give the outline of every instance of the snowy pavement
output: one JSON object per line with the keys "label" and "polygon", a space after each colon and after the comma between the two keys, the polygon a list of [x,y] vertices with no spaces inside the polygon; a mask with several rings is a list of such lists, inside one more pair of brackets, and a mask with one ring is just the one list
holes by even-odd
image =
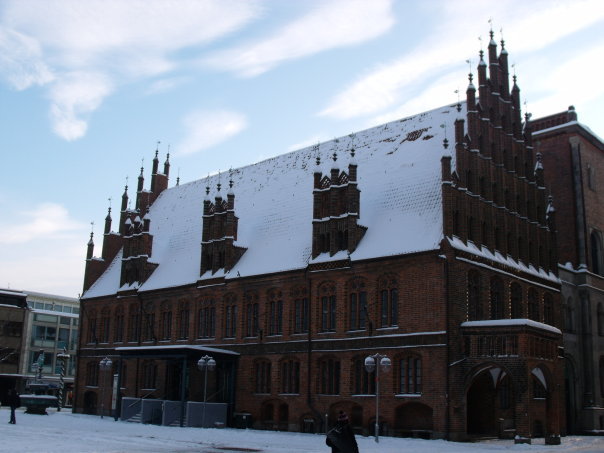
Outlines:
{"label": "snowy pavement", "polygon": [[[48,416],[25,414],[22,409],[17,411],[17,425],[8,424],[9,410],[3,406],[0,410],[0,452],[73,453],[158,453],[162,452],[183,453],[191,452],[206,453],[260,452],[267,453],[329,453],[329,448],[325,444],[324,435],[250,430],[185,428],[145,425],[116,421],[111,418],[77,414],[67,411],[57,412],[50,408]],[[537,452],[569,452],[598,453],[604,452],[604,437],[570,436],[563,438],[561,446],[545,446],[542,438],[532,445],[516,445],[510,440],[501,440],[477,443],[457,443],[438,440],[425,440],[382,437],[377,445],[373,438],[357,436],[360,453],[397,453],[406,452],[421,453],[444,452],[456,453],[500,451]]]}

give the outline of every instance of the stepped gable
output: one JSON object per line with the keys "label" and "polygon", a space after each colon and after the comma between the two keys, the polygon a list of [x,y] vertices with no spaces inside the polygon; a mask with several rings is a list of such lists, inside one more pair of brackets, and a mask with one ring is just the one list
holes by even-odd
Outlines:
{"label": "stepped gable", "polygon": [[[455,118],[465,114],[465,102],[460,113],[454,104],[371,128],[354,134],[355,159],[360,200],[358,223],[365,231],[354,250],[342,250],[332,256],[321,254],[312,262],[346,258],[354,261],[437,249],[443,237],[441,158],[451,153],[442,146],[448,130],[452,134]],[[233,245],[246,250],[238,261],[223,275],[226,279],[281,272],[306,268],[311,260],[313,231],[313,174],[317,157],[324,163],[323,174],[330,174],[333,151],[338,150],[344,167],[350,147],[350,137],[346,136],[233,170],[231,175],[237,194],[238,235]],[[206,195],[206,186],[217,187],[219,175],[164,189],[150,208],[150,233],[153,237],[153,252],[147,261],[158,266],[138,290],[143,291],[202,283],[200,272],[204,199]],[[83,296],[89,298],[116,294],[120,288],[119,266],[111,265]],[[455,169],[454,154],[452,165]]]}

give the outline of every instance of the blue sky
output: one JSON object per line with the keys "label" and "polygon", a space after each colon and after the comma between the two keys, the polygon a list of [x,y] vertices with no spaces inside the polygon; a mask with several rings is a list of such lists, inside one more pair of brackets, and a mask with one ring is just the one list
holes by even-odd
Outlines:
{"label": "blue sky", "polygon": [[527,110],[534,118],[564,110],[574,104],[581,122],[604,138],[604,84],[601,79],[604,68],[604,3],[600,0],[573,1],[347,0],[0,0],[0,125],[2,172],[0,183],[0,286],[76,297],[81,290],[87,239],[94,221],[96,254],[100,254],[103,221],[112,197],[114,229],[127,176],[132,196],[143,157],[148,188],[151,163],[158,140],[161,163],[169,149],[171,165],[170,185],[202,178],[211,173],[248,164],[282,153],[456,101],[455,90],[466,91],[469,58],[475,68],[479,49],[488,43],[489,19],[497,41],[504,37]]}

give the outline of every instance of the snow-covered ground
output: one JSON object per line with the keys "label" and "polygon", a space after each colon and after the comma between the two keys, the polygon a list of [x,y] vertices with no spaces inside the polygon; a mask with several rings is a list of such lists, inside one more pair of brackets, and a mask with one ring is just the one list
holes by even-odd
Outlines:
{"label": "snow-covered ground", "polygon": [[[9,410],[3,406],[0,410],[0,452],[20,453],[24,452],[47,453],[136,452],[153,453],[164,452],[183,453],[188,452],[213,453],[253,452],[276,453],[329,453],[329,448],[325,444],[323,435],[250,430],[185,428],[145,425],[116,421],[111,418],[76,414],[67,411],[57,412],[50,408],[48,416],[25,414],[22,409],[17,411],[17,425],[8,424]],[[395,453],[405,452],[422,453],[443,452],[460,453],[493,451],[570,452],[600,453],[604,451],[604,437],[571,436],[563,438],[561,446],[545,446],[542,439],[531,445],[514,445],[513,441],[493,441],[469,444],[430,440],[407,439],[383,437],[377,445],[372,437],[357,437],[360,453]]]}

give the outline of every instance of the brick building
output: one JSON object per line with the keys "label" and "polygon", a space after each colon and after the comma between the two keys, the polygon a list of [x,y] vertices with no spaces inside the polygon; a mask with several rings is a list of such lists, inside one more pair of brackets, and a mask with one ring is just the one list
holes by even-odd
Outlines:
{"label": "brick building", "polygon": [[[169,160],[161,173],[156,151],[149,190],[144,189],[144,168],[139,176],[135,209],[128,209],[128,187],[123,194],[118,231],[113,233],[111,211],[106,218],[101,257],[94,257],[93,235],[88,245],[76,387],[75,410],[98,414],[118,392],[125,397],[179,401],[203,401],[204,374],[195,367],[201,355],[211,355],[217,362],[216,370],[208,373],[208,401],[228,403],[230,424],[241,413],[249,413],[254,428],[323,431],[340,409],[347,411],[357,432],[371,433],[375,420],[375,378],[363,367],[366,356],[378,353],[391,358],[392,370],[380,376],[380,428],[384,434],[466,439],[473,436],[546,436],[553,441],[565,430],[560,292],[555,244],[555,209],[546,195],[542,160],[533,155],[530,126],[521,117],[519,87],[509,83],[507,52],[502,45],[499,54],[491,33],[487,62],[480,51],[476,87],[471,73],[465,101],[396,121],[215,176],[168,188]],[[113,362],[114,390],[103,394],[98,362],[107,355]]]}
{"label": "brick building", "polygon": [[566,418],[569,432],[604,432],[604,231],[604,142],[585,126],[579,123],[575,109],[571,106],[567,111],[531,121],[536,151],[542,153],[545,170],[544,177],[556,201],[558,213],[558,244],[560,268],[559,273],[562,285],[562,300],[564,315],[564,340],[566,364]]}

